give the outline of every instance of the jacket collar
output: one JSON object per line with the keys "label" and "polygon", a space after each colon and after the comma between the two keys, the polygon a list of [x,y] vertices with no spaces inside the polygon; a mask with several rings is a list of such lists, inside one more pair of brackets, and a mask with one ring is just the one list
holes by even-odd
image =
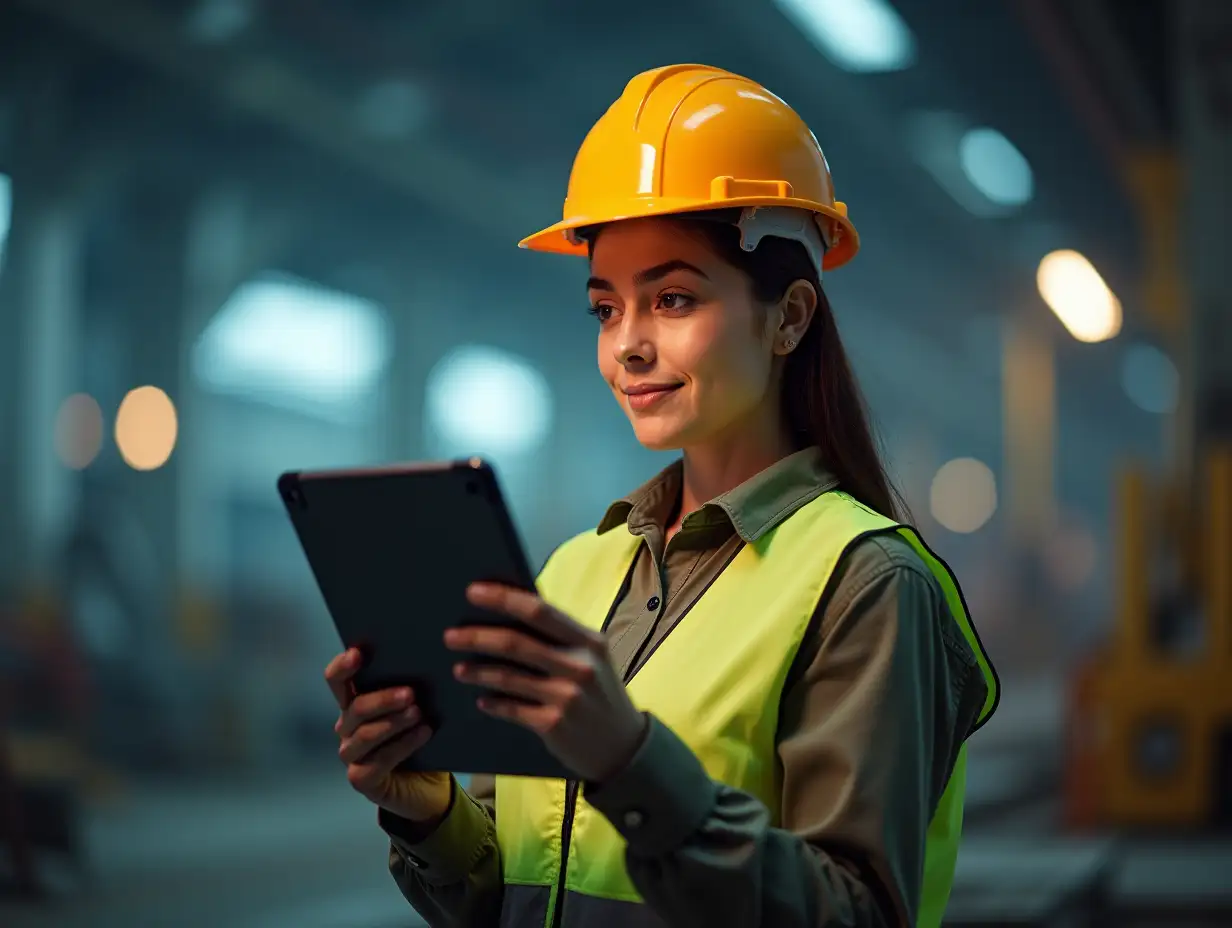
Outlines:
{"label": "jacket collar", "polygon": [[[732,489],[710,501],[685,519],[681,529],[727,524],[747,543],[755,542],[797,510],[823,493],[836,488],[837,482],[824,466],[818,449],[810,447],[789,455]],[[676,460],[632,493],[609,506],[597,529],[600,535],[624,523],[633,534],[642,534],[653,526],[664,527],[680,497],[683,481],[683,461]]]}

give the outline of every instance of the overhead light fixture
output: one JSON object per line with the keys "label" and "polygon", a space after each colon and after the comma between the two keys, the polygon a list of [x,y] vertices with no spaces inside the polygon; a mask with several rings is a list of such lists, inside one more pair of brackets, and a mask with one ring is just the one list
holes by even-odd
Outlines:
{"label": "overhead light fixture", "polygon": [[456,349],[440,361],[430,373],[427,385],[427,421],[441,450],[450,455],[484,454],[494,456],[525,454],[537,450],[549,433],[553,416],[552,394],[544,376],[529,362],[498,349],[480,345],[469,345]]}
{"label": "overhead light fixture", "polygon": [[956,202],[972,215],[982,218],[995,218],[1008,215],[1030,201],[1034,194],[1034,177],[1028,161],[1006,137],[995,129],[973,126],[968,118],[959,113],[947,111],[917,111],[907,116],[908,147],[913,157]]}
{"label": "overhead light fixture", "polygon": [[1058,250],[1047,255],[1041,260],[1037,272],[1037,285],[1041,296],[1064,326],[1076,340],[1089,343],[1101,342],[1115,337],[1120,331],[1122,324],[1122,308],[1120,302],[1088,259],[1075,250]]}
{"label": "overhead light fixture", "polygon": [[217,391],[251,397],[313,413],[350,419],[379,381],[392,355],[386,316],[380,306],[365,299],[288,277],[271,277],[244,284],[235,291],[204,332],[194,349],[195,372],[205,385]]}
{"label": "overhead light fixture", "polygon": [[993,204],[1006,207],[1020,207],[1032,199],[1034,191],[1034,178],[1030,165],[1018,149],[999,131],[985,126],[966,131],[959,143],[959,158],[962,169],[970,183]]}
{"label": "overhead light fixture", "polygon": [[776,4],[788,19],[829,59],[840,68],[857,73],[873,73],[898,71],[910,67],[916,59],[915,39],[909,28],[889,0],[775,0]]}

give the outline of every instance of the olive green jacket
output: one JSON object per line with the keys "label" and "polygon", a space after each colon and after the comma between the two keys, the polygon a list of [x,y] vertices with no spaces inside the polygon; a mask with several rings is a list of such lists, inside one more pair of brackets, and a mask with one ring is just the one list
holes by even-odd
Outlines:
{"label": "olive green jacket", "polygon": [[[763,925],[784,928],[913,925],[920,895],[926,832],[959,750],[975,723],[988,691],[975,657],[951,616],[936,579],[904,539],[886,534],[858,542],[837,569],[793,664],[780,706],[777,742],[783,777],[781,827],[770,827],[768,811],[753,796],[712,781],[678,737],[652,717],[646,738],[627,768],[606,783],[587,785],[586,800],[611,820],[627,840],[626,869],[642,897],[667,925],[725,927],[729,912],[760,911]],[[835,483],[812,448],[790,456],[689,515],[667,545],[665,528],[680,500],[682,469],[678,461],[628,497],[610,505],[599,531],[624,523],[645,541],[607,631],[614,666],[627,679],[744,544],[754,541]],[[475,777],[467,790],[458,787],[444,820],[422,828],[382,813],[380,822],[391,838],[390,869],[403,894],[433,928],[498,925],[503,881],[495,829],[492,778]],[[641,822],[634,834],[622,829],[623,812],[638,808]],[[921,724],[894,724],[907,713]]]}

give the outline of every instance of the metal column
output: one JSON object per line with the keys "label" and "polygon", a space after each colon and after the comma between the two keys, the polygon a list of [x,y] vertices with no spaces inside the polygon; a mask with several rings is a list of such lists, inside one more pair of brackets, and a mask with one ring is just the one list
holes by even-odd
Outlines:
{"label": "metal column", "polygon": [[1176,9],[1179,48],[1178,101],[1180,150],[1187,180],[1184,223],[1188,233],[1183,244],[1192,286],[1190,342],[1193,400],[1194,480],[1201,502],[1205,565],[1209,653],[1218,664],[1232,659],[1232,595],[1224,578],[1232,564],[1228,527],[1222,523],[1231,516],[1228,503],[1232,473],[1227,463],[1232,455],[1232,278],[1229,274],[1229,259],[1232,255],[1232,5],[1224,0],[1177,0]]}
{"label": "metal column", "polygon": [[1228,274],[1232,243],[1232,119],[1232,5],[1223,0],[1178,0],[1175,6],[1178,19],[1179,63],[1179,139],[1187,183],[1184,221],[1188,232],[1184,245],[1192,287],[1192,353],[1195,390],[1195,439],[1200,449],[1217,442],[1232,442],[1232,278]]}
{"label": "metal column", "polygon": [[0,537],[0,596],[15,606],[29,595],[54,593],[59,547],[77,508],[78,476],[61,463],[55,453],[55,422],[61,402],[79,386],[81,371],[78,350],[81,302],[79,270],[83,223],[65,176],[70,165],[50,152],[66,148],[63,125],[63,85],[51,79],[45,93],[32,93],[18,114],[12,172],[12,220],[0,282],[0,480],[0,512],[4,521]]}

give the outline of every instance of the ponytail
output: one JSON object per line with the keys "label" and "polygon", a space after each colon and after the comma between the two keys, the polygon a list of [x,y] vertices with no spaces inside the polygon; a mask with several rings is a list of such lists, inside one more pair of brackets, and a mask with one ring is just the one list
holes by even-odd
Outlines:
{"label": "ponytail", "polygon": [[798,450],[815,445],[843,490],[878,513],[894,520],[907,517],[907,506],[889,478],[874,435],[868,408],[848,359],[827,297],[821,285],[819,271],[801,243],[777,237],[764,237],[753,251],[744,251],[734,224],[681,218],[691,229],[703,235],[723,260],[743,271],[750,278],[754,297],[762,303],[777,303],[796,280],[807,280],[817,292],[818,302],[813,319],[797,348],[787,357],[782,384],[782,414]]}

